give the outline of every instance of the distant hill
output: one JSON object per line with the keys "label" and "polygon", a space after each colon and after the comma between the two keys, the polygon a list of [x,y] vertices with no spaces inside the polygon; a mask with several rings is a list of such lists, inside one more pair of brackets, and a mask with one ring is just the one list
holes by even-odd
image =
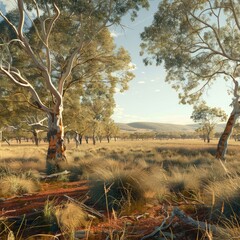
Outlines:
{"label": "distant hill", "polygon": [[[189,124],[185,125],[175,124],[164,123],[146,122],[133,122],[131,123],[117,123],[118,127],[123,131],[128,131],[132,132],[137,131],[145,132],[149,131],[160,132],[195,132],[195,130],[200,126],[197,124]],[[216,127],[215,131],[217,132],[221,132],[224,130],[225,124],[218,124]]]}

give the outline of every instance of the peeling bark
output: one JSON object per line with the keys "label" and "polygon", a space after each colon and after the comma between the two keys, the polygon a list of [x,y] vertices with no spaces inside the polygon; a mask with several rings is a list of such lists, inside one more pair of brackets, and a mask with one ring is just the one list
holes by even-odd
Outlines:
{"label": "peeling bark", "polygon": [[47,134],[47,137],[49,144],[47,155],[47,173],[49,174],[60,171],[60,164],[67,161],[65,153],[66,147],[64,143],[64,137],[63,139],[64,133],[64,129],[62,123],[62,117],[58,115],[54,114],[49,114],[49,130]]}
{"label": "peeling bark", "polygon": [[226,155],[228,141],[230,137],[233,130],[233,128],[236,122],[237,118],[239,114],[238,114],[235,112],[233,112],[230,116],[228,120],[225,128],[224,131],[221,136],[219,140],[217,148],[216,157],[217,159],[221,159],[224,160],[225,158],[225,153]]}

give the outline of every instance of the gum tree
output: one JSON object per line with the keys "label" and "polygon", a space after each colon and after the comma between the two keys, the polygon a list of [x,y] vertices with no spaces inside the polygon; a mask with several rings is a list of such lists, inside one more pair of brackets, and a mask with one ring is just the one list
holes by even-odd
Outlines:
{"label": "gum tree", "polygon": [[[13,18],[6,14],[0,12],[4,24],[11,33],[7,39],[1,38],[1,45],[0,78],[1,82],[8,80],[17,85],[20,91],[25,91],[25,95],[31,105],[47,114],[48,120],[48,136],[49,144],[47,156],[47,161],[53,165],[55,170],[59,168],[59,162],[66,161],[64,139],[64,128],[62,116],[64,108],[64,97],[68,90],[77,86],[78,83],[90,81],[102,81],[104,80],[110,84],[117,80],[117,83],[124,86],[131,77],[121,78],[115,77],[114,73],[109,71],[109,64],[104,64],[107,60],[111,56],[105,53],[91,51],[90,45],[100,43],[99,49],[104,44],[101,40],[101,36],[108,27],[114,24],[120,24],[121,17],[130,11],[133,19],[140,7],[148,7],[148,0],[138,0],[134,1],[130,0],[120,1],[116,0],[68,1],[54,1],[17,0],[17,7]],[[102,63],[98,69],[91,68],[91,65],[98,61]],[[131,65],[127,65],[121,71],[125,77]],[[20,64],[22,60],[26,64]]]}
{"label": "gum tree", "polygon": [[194,106],[192,115],[191,116],[194,122],[199,123],[201,131],[206,137],[208,144],[210,141],[210,137],[213,133],[215,126],[220,122],[226,121],[227,117],[227,116],[224,111],[219,108],[212,108],[208,106],[207,106],[205,102],[203,102]]}
{"label": "gum tree", "polygon": [[155,13],[153,23],[148,28],[147,26],[141,35],[142,41],[142,55],[145,53],[150,54],[144,60],[147,65],[155,62],[159,64],[163,63],[167,72],[166,82],[170,83],[174,89],[179,93],[180,103],[193,103],[199,100],[204,92],[212,85],[215,80],[224,81],[224,79],[232,84],[232,91],[233,101],[232,105],[233,109],[228,119],[226,127],[219,141],[216,158],[224,159],[227,146],[227,142],[231,134],[234,125],[240,113],[239,96],[240,58],[240,47],[239,43],[240,35],[240,6],[238,0],[163,0],[159,5],[157,12]]}

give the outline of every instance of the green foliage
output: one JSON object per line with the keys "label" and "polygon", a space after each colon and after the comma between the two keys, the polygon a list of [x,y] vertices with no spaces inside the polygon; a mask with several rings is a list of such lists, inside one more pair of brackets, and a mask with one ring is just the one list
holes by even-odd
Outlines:
{"label": "green foliage", "polygon": [[200,129],[199,127],[196,131],[201,133],[206,138],[210,141],[210,135],[214,134],[213,133],[213,131],[218,122],[222,121],[226,121],[227,117],[227,116],[224,111],[219,108],[212,108],[207,106],[205,102],[203,102],[196,105],[195,104],[194,109],[191,118],[192,118],[194,122],[200,123]]}
{"label": "green foliage", "polygon": [[[87,119],[81,128],[86,129],[90,123],[95,133],[99,122],[110,118],[113,112],[114,104],[113,96],[117,86],[123,91],[127,89],[128,83],[134,76],[132,72],[130,56],[126,50],[122,48],[117,49],[110,34],[108,27],[114,24],[120,24],[121,18],[129,12],[134,20],[140,7],[149,8],[148,0],[122,1],[113,0],[103,1],[99,0],[89,1],[78,0],[74,1],[40,1],[34,2],[27,0],[23,1],[19,0],[17,9],[6,14],[1,22],[0,35],[0,43],[1,53],[0,70],[4,87],[1,86],[0,100],[12,97],[14,93],[20,92],[25,107],[28,103],[33,108],[39,109],[49,116],[49,120],[53,115],[62,120],[62,112],[65,106],[77,105],[72,109],[68,109],[67,117],[69,122],[74,122],[72,128],[78,130],[76,126],[83,108],[89,113],[83,117]],[[7,108],[2,115],[6,122]],[[49,128],[57,127],[49,121]],[[13,106],[18,108],[19,99]],[[29,14],[30,10],[36,14]],[[23,9],[21,9],[21,3],[23,3]]]}
{"label": "green foliage", "polygon": [[163,63],[167,72],[166,81],[171,84],[174,89],[179,92],[179,96],[181,103],[192,103],[199,99],[205,90],[211,86],[215,79],[221,76],[230,81],[235,81],[239,76],[239,70],[238,65],[240,48],[238,42],[240,38],[239,23],[240,16],[239,13],[240,8],[237,0],[215,1],[166,0],[163,0],[159,5],[158,9],[154,16],[154,20],[150,26],[146,27],[144,31],[141,35],[143,41],[141,45],[142,49],[141,54],[150,54],[144,60],[145,64],[152,64],[154,61],[157,65]]}

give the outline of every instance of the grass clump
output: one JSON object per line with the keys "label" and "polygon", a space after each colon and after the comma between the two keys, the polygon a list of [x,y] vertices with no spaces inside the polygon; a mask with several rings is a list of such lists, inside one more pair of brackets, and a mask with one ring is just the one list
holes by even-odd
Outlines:
{"label": "grass clump", "polygon": [[12,170],[7,168],[1,167],[0,172],[0,197],[8,197],[30,193],[37,192],[40,188],[37,175],[34,172],[30,171],[21,172],[21,171],[16,172]]}
{"label": "grass clump", "polygon": [[107,170],[97,174],[96,179],[91,182],[90,189],[90,193],[91,199],[96,206],[102,209],[107,209],[107,210],[111,209],[118,210],[131,210],[139,204],[144,203],[146,199],[145,197],[146,187],[146,173],[138,170],[136,171],[131,170],[115,169],[115,171]]}
{"label": "grass clump", "polygon": [[204,202],[208,203],[211,201],[212,208],[211,206],[212,218],[214,219],[227,220],[225,219],[232,220],[237,219],[239,222],[240,218],[240,177],[236,176],[235,178],[229,178],[221,181],[213,182],[207,187],[206,186],[205,194],[206,201]]}
{"label": "grass clump", "polygon": [[88,216],[86,212],[80,206],[70,202],[64,202],[60,204],[55,200],[47,200],[45,204],[43,212],[45,220],[45,222],[49,227],[49,231],[52,232],[60,231],[66,235],[70,237],[66,239],[74,239],[72,235],[76,230],[80,228],[85,227],[88,225]]}
{"label": "grass clump", "polygon": [[37,192],[39,190],[39,186],[35,181],[28,179],[22,179],[21,177],[13,176],[7,176],[9,177],[2,178],[0,181],[0,196],[3,197],[9,197],[17,195],[21,195],[29,193]]}
{"label": "grass clump", "polygon": [[68,203],[70,202],[63,204],[56,207],[54,213],[56,217],[58,225],[63,232],[73,232],[73,231],[78,229],[78,228],[87,226],[88,222],[88,216],[86,212],[79,206],[73,203]]}

